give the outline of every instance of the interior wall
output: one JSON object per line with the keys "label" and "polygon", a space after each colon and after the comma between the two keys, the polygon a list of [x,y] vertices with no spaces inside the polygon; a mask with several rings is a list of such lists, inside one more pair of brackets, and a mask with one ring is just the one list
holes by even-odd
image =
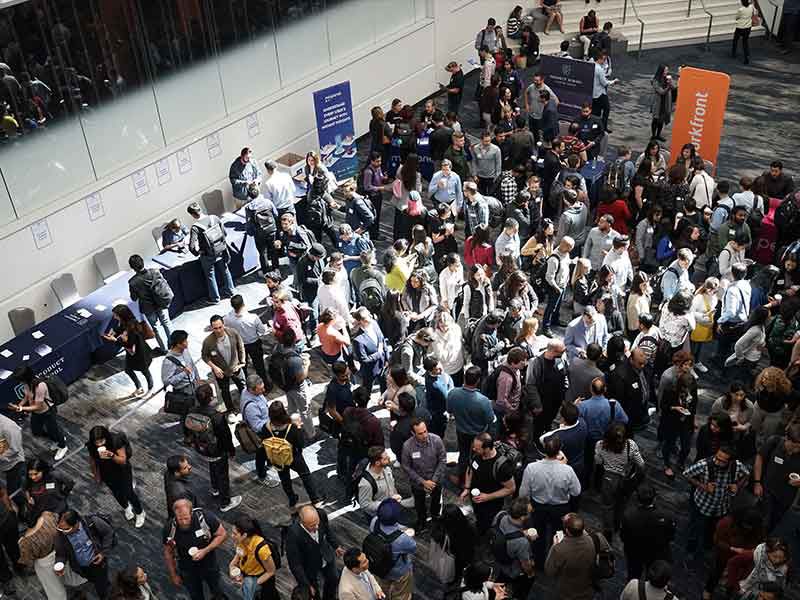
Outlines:
{"label": "interior wall", "polygon": [[[474,35],[491,13],[501,23],[512,5],[494,0],[430,0],[428,19],[374,47],[357,52],[303,81],[294,88],[221,122],[210,124],[201,137],[194,137],[190,143],[169,145],[153,153],[145,164],[136,164],[50,206],[46,213],[19,223],[16,232],[4,227],[0,241],[0,256],[7,257],[0,267],[0,341],[14,337],[6,313],[15,306],[33,307],[38,322],[61,309],[50,288],[50,281],[65,271],[74,274],[80,294],[87,294],[102,284],[91,255],[107,246],[113,246],[123,268],[132,252],[151,257],[157,250],[150,230],[176,215],[186,222],[185,207],[210,189],[220,188],[229,204],[231,199],[227,170],[243,145],[252,147],[259,163],[288,151],[302,153],[317,146],[312,91],[347,80],[351,82],[357,136],[368,132],[369,108],[377,104],[387,108],[395,96],[412,103],[432,93],[448,76],[443,67],[451,60],[462,62],[465,73],[473,67],[466,62],[475,56]],[[191,159],[191,171],[179,174],[176,152],[187,148]],[[206,136],[216,134],[222,150],[215,158],[210,158]],[[247,126],[247,117],[255,114],[258,120],[258,133]],[[169,166],[169,177],[157,177],[156,166]],[[186,86],[187,101],[202,101],[202,93],[191,99],[192,89]],[[148,192],[141,194],[142,171],[146,179]],[[35,169],[31,169],[31,185],[35,185]],[[136,195],[135,180],[141,189]],[[98,211],[97,197],[103,205]]]}

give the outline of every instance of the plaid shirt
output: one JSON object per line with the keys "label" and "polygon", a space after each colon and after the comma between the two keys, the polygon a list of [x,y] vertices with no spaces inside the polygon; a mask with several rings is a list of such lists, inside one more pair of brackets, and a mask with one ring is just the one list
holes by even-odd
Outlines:
{"label": "plaid shirt", "polygon": [[712,482],[716,484],[713,494],[704,490],[696,488],[693,493],[693,500],[700,514],[711,517],[722,516],[729,514],[732,495],[728,488],[730,484],[736,483],[750,474],[748,468],[739,461],[735,461],[736,465],[734,477],[731,477],[733,469],[728,465],[721,467],[714,464],[713,468],[708,468],[713,462],[713,456],[695,463],[684,470],[683,475],[686,478],[694,479],[708,483]]}
{"label": "plaid shirt", "polygon": [[500,197],[499,199],[504,206],[506,206],[515,200],[518,193],[517,184],[512,172],[508,171],[501,172],[500,189]]}

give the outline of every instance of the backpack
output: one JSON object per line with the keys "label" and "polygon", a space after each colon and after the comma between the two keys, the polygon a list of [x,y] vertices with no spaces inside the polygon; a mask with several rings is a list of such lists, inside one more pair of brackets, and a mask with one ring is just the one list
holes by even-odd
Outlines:
{"label": "backpack", "polygon": [[766,213],[765,205],[768,205],[767,201],[762,197],[758,195],[754,195],[752,209],[749,213],[747,220],[747,222],[751,230],[751,235],[754,239],[760,229]]}
{"label": "backpack", "polygon": [[359,286],[358,293],[360,305],[368,309],[372,314],[376,316],[380,314],[382,310],[384,301],[383,287],[380,281],[372,277],[370,277],[361,282]]}
{"label": "backpack", "polygon": [[409,123],[404,122],[400,122],[395,125],[394,133],[391,141],[391,145],[402,149],[406,149],[410,148],[412,140],[414,136],[413,131]]}
{"label": "backpack", "polygon": [[255,232],[267,235],[274,235],[277,230],[277,226],[275,216],[271,208],[268,208],[257,212],[249,212],[251,225],[253,226]]}
{"label": "backpack", "polygon": [[497,198],[490,196],[484,196],[489,212],[489,228],[496,228],[502,226],[505,222],[505,211],[503,205]]}
{"label": "backpack", "polygon": [[511,393],[513,394],[517,386],[517,380],[511,368],[504,364],[501,364],[495,368],[487,378],[485,378],[481,387],[481,393],[483,394],[492,401],[497,401],[497,384],[500,373],[505,372],[512,375],[512,382]]}
{"label": "backpack", "polygon": [[497,480],[499,470],[505,465],[509,463],[514,464],[514,478],[524,467],[524,458],[521,452],[509,444],[504,442],[496,442],[495,447],[498,457],[493,466],[493,477]]}
{"label": "backpack", "polygon": [[595,550],[595,556],[592,568],[592,578],[595,583],[600,580],[609,579],[615,576],[615,557],[613,551],[608,544],[602,544],[598,533],[590,534]]}
{"label": "backpack", "polygon": [[362,196],[367,196],[368,193],[364,186],[364,176],[367,170],[370,166],[369,162],[363,167],[363,168],[359,170],[357,179],[356,184],[356,193]]}
{"label": "backpack", "polygon": [[401,356],[402,350],[406,345],[410,346],[414,335],[410,335],[399,343],[394,346],[391,351],[387,368],[390,368],[394,366],[399,366],[401,363]]}
{"label": "backpack", "polygon": [[44,380],[47,387],[49,401],[48,403],[52,406],[58,406],[64,404],[69,398],[69,392],[67,387],[63,380],[56,375],[53,375]]}
{"label": "backpack", "polygon": [[380,529],[380,525],[376,522],[375,529],[370,531],[364,540],[362,546],[362,550],[369,560],[371,573],[376,576],[382,578],[386,577],[393,567],[396,562],[392,549],[392,543],[404,533],[399,530],[395,531],[390,534],[383,533]]}
{"label": "backpack", "polygon": [[354,468],[351,480],[351,494],[353,506],[357,505],[359,485],[362,479],[368,481],[372,489],[372,497],[373,501],[378,491],[378,485],[374,478],[368,471],[369,461],[368,457],[359,461]]}
{"label": "backpack", "polygon": [[118,539],[117,538],[117,531],[114,525],[111,515],[104,513],[94,513],[85,517],[86,526],[90,529],[96,529],[96,523],[98,520],[103,522],[108,527],[109,527],[112,533],[110,547],[112,548],[116,547]]}
{"label": "backpack", "polygon": [[778,207],[775,212],[775,221],[783,239],[795,239],[800,237],[800,191],[795,191],[786,196]]}
{"label": "backpack", "polygon": [[609,163],[605,176],[605,181],[606,185],[616,190],[619,195],[624,196],[628,196],[630,192],[630,187],[631,179],[625,175],[625,167],[627,162],[621,158]]}
{"label": "backpack", "polygon": [[227,251],[227,246],[225,236],[224,226],[218,218],[206,228],[198,227],[200,234],[201,253],[205,255],[217,258],[224,255]]}
{"label": "backpack", "polygon": [[[305,212],[305,219],[306,223],[309,227],[316,228],[323,227],[327,221],[327,206],[324,199],[321,195],[312,194],[308,200]],[[318,177],[315,182],[320,180]]]}
{"label": "backpack", "polygon": [[288,359],[294,356],[298,356],[297,352],[291,350],[285,353],[281,352],[276,352],[271,356],[268,370],[268,374],[272,382],[280,388],[285,391],[289,384],[287,377],[287,369]]}
{"label": "backpack", "polygon": [[270,550],[270,554],[276,570],[281,569],[281,549],[279,544],[267,538],[262,535],[263,539],[256,547],[254,551],[254,556],[256,560],[266,572],[266,566],[261,561],[259,557],[259,552],[264,546],[268,546]]}
{"label": "backpack", "polygon": [[359,420],[353,416],[352,411],[347,413],[344,417],[340,434],[339,445],[343,447],[351,449],[355,455],[361,455],[366,449],[366,445],[364,441],[364,434]]}
{"label": "backpack", "polygon": [[162,309],[167,309],[171,304],[174,297],[174,293],[166,280],[160,272],[155,269],[153,269],[155,275],[151,288],[151,292],[153,301],[157,308]]}
{"label": "backpack", "polygon": [[503,565],[510,565],[514,561],[509,555],[507,545],[509,541],[522,538],[525,534],[521,531],[516,531],[506,534],[501,531],[499,526],[504,513],[499,513],[497,519],[497,523],[492,529],[490,533],[490,545],[495,561]]}
{"label": "backpack", "polygon": [[213,421],[211,417],[201,413],[191,412],[186,415],[184,422],[185,429],[189,432],[192,445],[197,452],[203,456],[208,457],[217,457],[219,454],[220,444],[214,429]]}
{"label": "backpack", "polygon": [[235,436],[239,442],[240,447],[242,451],[248,454],[255,454],[261,446],[261,439],[245,421],[241,420],[236,426],[234,432]]}
{"label": "backpack", "polygon": [[[707,265],[706,267],[708,276],[720,278],[719,261],[719,256],[711,256],[707,261]],[[731,256],[731,251],[727,248],[723,248],[719,253],[726,252]]]}
{"label": "backpack", "polygon": [[266,426],[271,435],[262,441],[268,461],[274,466],[278,468],[284,468],[289,466],[293,463],[294,457],[292,444],[286,439],[293,425],[294,424],[290,424],[283,437],[279,437],[274,433],[270,423]]}
{"label": "backpack", "polygon": [[[198,507],[192,509],[192,527],[194,527],[194,518],[197,517],[198,527],[195,531],[196,537],[201,537],[208,542],[210,542],[213,536],[204,514],[203,509]],[[175,545],[175,537],[177,530],[177,523],[174,515],[169,521],[169,530],[165,542],[168,545]],[[197,536],[197,531],[202,531],[201,535]]]}
{"label": "backpack", "polygon": [[546,281],[546,275],[550,258],[555,257],[558,264],[555,275],[556,278],[559,274],[561,266],[561,261],[557,255],[552,254],[546,258],[538,260],[534,264],[532,268],[530,282],[538,298],[542,298],[548,295],[549,286]]}
{"label": "backpack", "polygon": [[663,299],[662,280],[666,272],[671,271],[676,277],[680,277],[678,271],[672,267],[660,267],[651,280],[651,286],[653,290],[651,297],[651,311],[653,314],[658,313],[658,309]]}

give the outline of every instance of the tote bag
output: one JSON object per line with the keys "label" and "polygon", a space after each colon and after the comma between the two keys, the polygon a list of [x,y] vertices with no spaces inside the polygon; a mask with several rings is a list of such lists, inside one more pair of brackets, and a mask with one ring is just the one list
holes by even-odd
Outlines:
{"label": "tote bag", "polygon": [[450,543],[449,536],[445,535],[443,545],[439,545],[435,540],[432,540],[429,551],[429,563],[434,573],[441,582],[446,584],[451,582],[455,576],[455,556],[449,552]]}
{"label": "tote bag", "polygon": [[[713,338],[713,314],[712,316],[712,323],[708,325],[697,323],[695,329],[693,329],[690,335],[691,342],[710,342]],[[712,312],[707,298],[703,298],[706,315]]]}

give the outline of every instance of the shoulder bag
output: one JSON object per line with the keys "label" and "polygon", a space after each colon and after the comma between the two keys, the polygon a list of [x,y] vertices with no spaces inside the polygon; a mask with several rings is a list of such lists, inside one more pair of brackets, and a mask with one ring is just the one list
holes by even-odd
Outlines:
{"label": "shoulder bag", "polygon": [[[176,390],[166,391],[165,396],[164,412],[170,414],[185,416],[194,405],[195,396],[194,395],[194,384],[190,382],[191,393],[187,393],[183,391]],[[165,358],[183,370],[185,366],[182,362],[172,356],[167,355]]]}

